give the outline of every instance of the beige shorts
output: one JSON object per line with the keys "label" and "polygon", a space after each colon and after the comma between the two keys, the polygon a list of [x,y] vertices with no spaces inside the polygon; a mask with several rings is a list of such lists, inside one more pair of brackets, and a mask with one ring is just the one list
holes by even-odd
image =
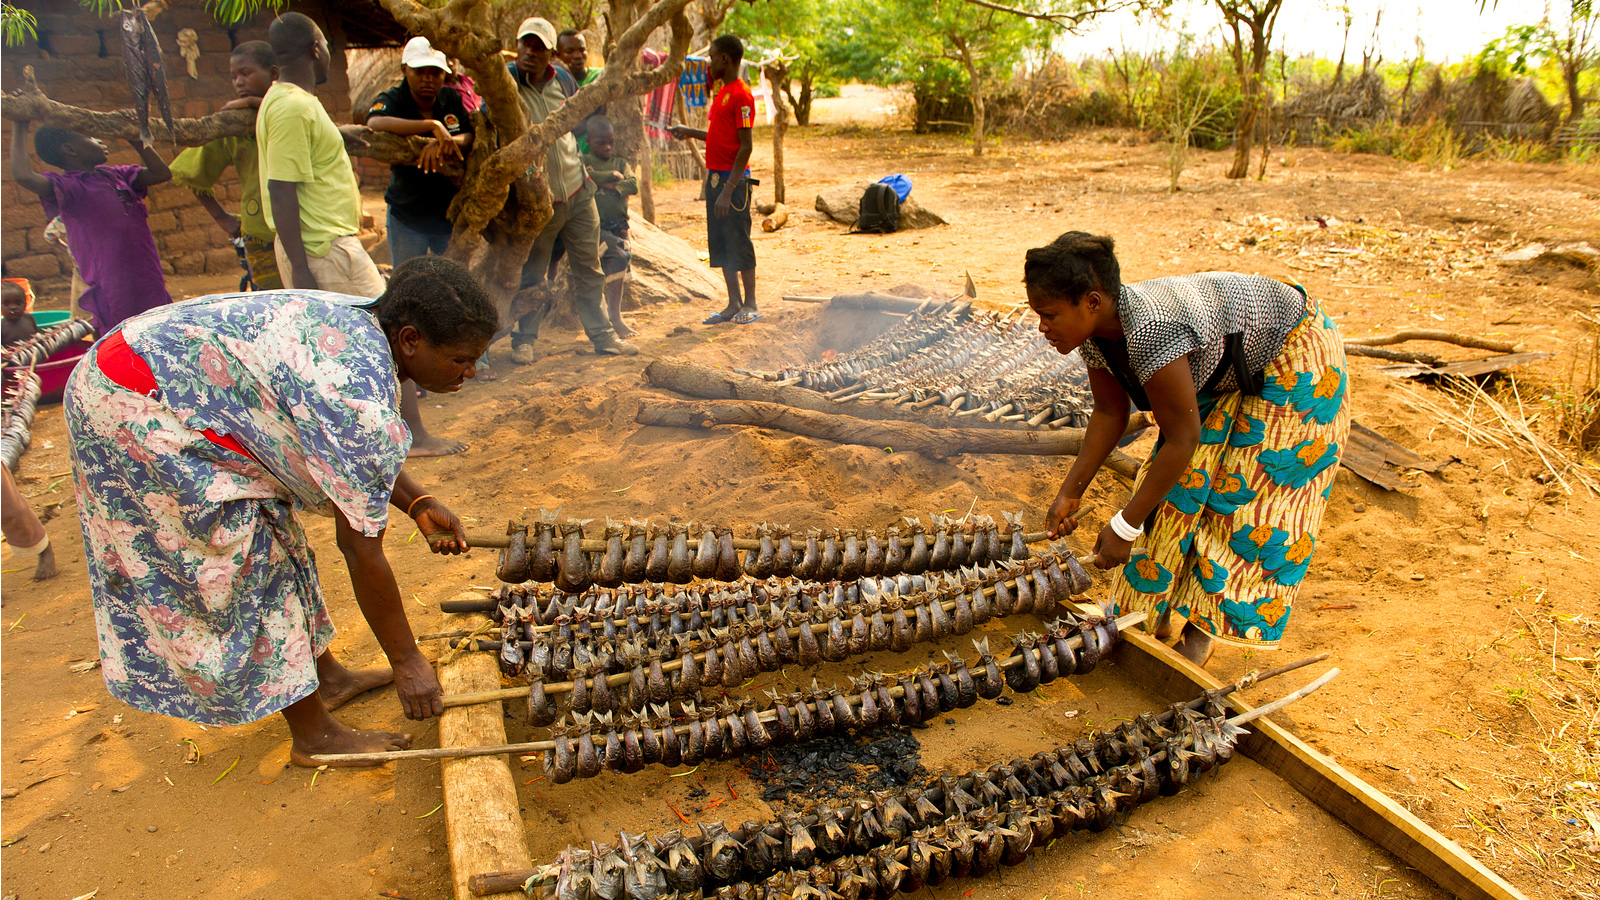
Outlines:
{"label": "beige shorts", "polygon": [[[308,256],[307,260],[318,289],[361,297],[376,298],[384,292],[386,283],[359,240],[353,236],[344,236],[334,239],[327,254],[321,257]],[[292,270],[280,238],[274,246],[280,274],[287,287],[305,287],[292,283]]]}

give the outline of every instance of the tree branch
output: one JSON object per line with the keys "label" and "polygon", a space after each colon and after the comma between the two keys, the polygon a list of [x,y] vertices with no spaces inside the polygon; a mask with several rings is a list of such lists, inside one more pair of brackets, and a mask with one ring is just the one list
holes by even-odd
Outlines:
{"label": "tree branch", "polygon": [[[140,130],[131,110],[96,111],[61,103],[51,99],[38,87],[32,68],[24,69],[24,88],[0,98],[0,118],[65,128],[108,141],[137,139]],[[220,138],[254,135],[256,111],[251,109],[221,111],[204,117],[175,119],[171,133],[159,118],[152,117],[148,124],[153,135],[185,147],[200,146]],[[345,129],[347,151],[353,156],[369,158],[388,164],[414,164],[428,139],[377,132],[364,128]],[[445,162],[442,175],[461,175],[460,161]]]}
{"label": "tree branch", "polygon": [[1061,12],[1055,11],[1037,12],[988,0],[963,0],[969,4],[993,11],[1001,12],[1048,23],[1069,31],[1075,31],[1090,19],[1098,15],[1146,5],[1144,0],[1111,0],[1105,3],[1086,7],[1075,12]]}

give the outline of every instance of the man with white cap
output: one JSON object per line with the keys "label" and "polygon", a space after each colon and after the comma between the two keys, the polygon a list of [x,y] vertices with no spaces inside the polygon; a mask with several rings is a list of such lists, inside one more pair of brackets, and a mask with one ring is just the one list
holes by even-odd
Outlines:
{"label": "man with white cap", "polygon": [[388,239],[393,265],[430,252],[443,256],[453,231],[446,214],[459,186],[438,171],[447,161],[462,158],[474,139],[469,114],[457,90],[443,83],[450,67],[446,55],[432,48],[425,37],[417,36],[406,43],[402,57],[404,81],[379,95],[372,104],[366,123],[371,129],[406,136],[432,136],[414,165],[391,165],[391,181],[384,197],[388,205]]}
{"label": "man with white cap", "polygon": [[[636,355],[639,349],[617,337],[603,304],[604,275],[600,264],[600,222],[594,199],[595,187],[589,179],[573,136],[569,132],[556,139],[548,153],[544,169],[554,204],[554,215],[535,241],[523,269],[522,289],[538,288],[545,279],[554,242],[559,236],[567,248],[578,316],[597,353],[604,355]],[[554,26],[543,18],[529,17],[518,28],[517,59],[508,65],[532,124],[538,124],[562,106],[578,87],[564,67],[551,64],[558,37]],[[533,346],[540,325],[549,308],[548,299],[517,321],[512,332],[513,361],[523,365],[534,361]]]}

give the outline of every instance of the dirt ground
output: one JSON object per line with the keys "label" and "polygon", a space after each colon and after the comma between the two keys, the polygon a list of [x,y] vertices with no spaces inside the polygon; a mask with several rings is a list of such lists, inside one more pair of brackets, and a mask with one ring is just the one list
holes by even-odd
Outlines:
{"label": "dirt ground", "polygon": [[[789,131],[787,192],[798,209],[829,184],[905,171],[923,204],[946,214],[948,227],[866,238],[808,218],[756,239],[763,321],[744,327],[699,325],[710,309],[662,306],[631,313],[644,354],[634,359],[597,359],[577,332],[550,333],[535,366],[512,368],[505,344],[493,351],[502,379],[428,402],[433,430],[472,441],[464,456],[410,465],[410,471],[479,529],[559,505],[564,516],[883,526],[904,514],[1023,511],[1037,524],[1067,465],[1061,460],[966,456],[943,461],[756,430],[679,431],[634,425],[647,360],[670,355],[757,369],[805,359],[886,323],[778,299],[915,283],[954,293],[969,272],[985,303],[1020,303],[1021,252],[1073,227],[1115,234],[1127,280],[1216,268],[1296,279],[1323,299],[1348,336],[1415,325],[1497,336],[1557,355],[1515,372],[1527,413],[1545,423],[1586,340],[1600,290],[1589,273],[1495,264],[1489,254],[1528,241],[1600,241],[1600,172],[1556,167],[1470,164],[1452,171],[1303,149],[1274,150],[1265,181],[1225,182],[1225,154],[1197,153],[1180,193],[1167,194],[1163,147],[1096,133],[1061,145],[1001,141],[975,160],[962,140],[840,124]],[[1281,650],[1220,649],[1209,667],[1224,679],[1325,650],[1343,677],[1276,719],[1396,799],[1534,898],[1600,897],[1597,663],[1597,500],[1579,484],[1543,483],[1536,455],[1465,435],[1418,406],[1418,397],[1456,409],[1441,392],[1376,373],[1377,360],[1352,359],[1352,397],[1358,420],[1428,457],[1460,460],[1391,494],[1340,472],[1314,564]],[[282,720],[213,730],[141,713],[109,699],[97,673],[72,670],[97,652],[58,406],[40,411],[18,481],[45,508],[63,576],[35,585],[7,554],[0,614],[4,788],[0,893],[25,900],[276,897],[446,897],[450,894],[438,765],[411,761],[368,772],[291,769]],[[1239,895],[1267,897],[1442,897],[1438,889],[1246,759],[1183,794],[1140,809],[1120,829],[1066,842],[997,878],[942,889],[998,898]],[[678,826],[676,814],[733,821],[767,813],[741,766],[722,761],[675,779],[662,769],[551,786],[537,764],[514,763],[535,858],[547,861],[566,843]],[[1078,684],[1059,682],[1008,707],[981,705],[917,734],[930,772],[958,771],[1059,743],[1152,706],[1110,666]],[[419,634],[439,628],[438,601],[494,579],[491,552],[446,560],[427,555],[408,530],[394,530],[389,551]],[[347,664],[381,663],[379,648],[361,621],[327,521],[309,523]],[[391,692],[355,701],[340,714],[358,727],[405,728],[421,747],[437,743],[435,724],[405,723]],[[694,184],[657,186],[661,225],[703,247]],[[825,102],[821,116],[871,118],[883,97]],[[1099,526],[1126,492],[1107,475],[1092,490]],[[1308,680],[1300,674],[1253,689],[1249,699],[1265,701]],[[760,132],[754,166],[770,191],[770,145]],[[514,741],[529,730],[514,715],[506,721]]]}

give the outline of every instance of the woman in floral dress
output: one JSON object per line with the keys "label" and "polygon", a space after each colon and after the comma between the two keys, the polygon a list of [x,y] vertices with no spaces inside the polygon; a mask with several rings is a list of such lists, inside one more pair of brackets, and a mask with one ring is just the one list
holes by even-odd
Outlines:
{"label": "woman in floral dress", "polygon": [[[458,518],[401,470],[411,439],[398,411],[398,383],[408,378],[430,392],[459,390],[499,324],[494,305],[463,267],[436,256],[402,264],[377,301],[318,291],[291,290],[210,296],[160,308],[128,320],[97,343],[71,376],[64,402],[105,682],[113,695],[140,709],[204,724],[234,725],[282,712],[293,736],[292,759],[305,766],[313,754],[401,749],[410,744],[406,735],[350,729],[328,711],[358,693],[394,681],[406,715],[415,720],[442,713],[441,689],[430,664],[415,645],[397,584],[381,547],[391,505],[412,517],[436,553],[463,553],[466,543]],[[328,651],[334,630],[326,610],[314,558],[295,510],[331,516],[359,605],[393,670],[346,670]]]}
{"label": "woman in floral dress", "polygon": [[1111,596],[1119,611],[1146,610],[1157,636],[1168,637],[1176,620],[1187,620],[1176,649],[1202,664],[1216,641],[1269,647],[1278,645],[1308,565],[1349,426],[1344,349],[1333,322],[1303,288],[1257,276],[1212,272],[1122,284],[1111,237],[1069,231],[1048,246],[1027,251],[1024,281],[1042,332],[1059,353],[1080,350],[1087,365],[1094,404],[1082,449],[1047,513],[1051,536],[1073,532],[1082,494],[1124,432],[1131,404],[1154,414],[1161,434],[1127,504],[1097,536],[1098,566],[1118,569]]}

